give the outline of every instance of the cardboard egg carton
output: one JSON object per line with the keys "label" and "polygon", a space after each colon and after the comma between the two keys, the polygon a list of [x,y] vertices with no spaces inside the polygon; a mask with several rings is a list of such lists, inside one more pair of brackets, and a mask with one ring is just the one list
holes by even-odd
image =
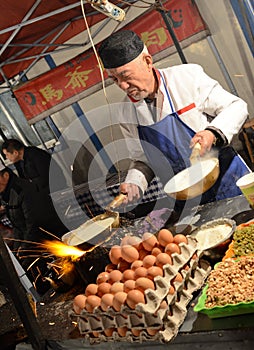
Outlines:
{"label": "cardboard egg carton", "polygon": [[[202,253],[196,249],[196,241],[193,237],[188,237],[188,244],[182,243],[178,246],[181,248],[181,254],[172,254],[173,265],[163,265],[164,277],[158,276],[154,279],[155,285],[155,290],[149,289],[145,290],[146,304],[138,304],[134,311],[124,304],[119,312],[110,307],[105,313],[98,306],[91,314],[84,309],[79,316],[72,311],[69,316],[77,322],[80,333],[86,337],[90,342],[113,341],[120,340],[141,342],[147,340],[156,340],[169,341],[175,336],[187,313],[187,306],[192,297],[193,292],[201,287],[210,271],[209,265],[200,259]],[[116,329],[123,328],[127,329],[125,336],[120,336]],[[182,282],[172,282],[179,272],[182,277]],[[106,336],[104,331],[108,329],[115,329],[111,336]],[[166,301],[168,308],[160,308],[161,301]],[[146,329],[153,329],[157,332],[153,335],[148,334]],[[168,294],[169,289],[172,284],[175,290],[174,294]],[[133,335],[132,329],[141,331],[138,336]],[[188,264],[188,270],[184,269]],[[96,331],[97,337],[93,336]]]}

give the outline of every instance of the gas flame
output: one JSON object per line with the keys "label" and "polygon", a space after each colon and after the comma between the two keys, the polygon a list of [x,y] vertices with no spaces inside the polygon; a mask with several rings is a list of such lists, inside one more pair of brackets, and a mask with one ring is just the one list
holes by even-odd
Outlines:
{"label": "gas flame", "polygon": [[76,247],[67,245],[60,241],[45,241],[44,243],[47,249],[54,255],[58,257],[65,257],[69,256],[74,260],[85,254],[86,252]]}

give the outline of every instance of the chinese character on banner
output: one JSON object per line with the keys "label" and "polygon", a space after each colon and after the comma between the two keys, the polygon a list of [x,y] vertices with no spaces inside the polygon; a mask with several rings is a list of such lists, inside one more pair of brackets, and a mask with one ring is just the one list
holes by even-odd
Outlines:
{"label": "chinese character on banner", "polygon": [[149,48],[150,45],[156,45],[160,46],[164,45],[167,40],[167,34],[165,29],[161,27],[159,28],[158,28],[149,32],[150,31],[144,32],[142,32],[141,36],[142,40],[146,43],[147,48]]}
{"label": "chinese character on banner", "polygon": [[71,78],[65,87],[66,88],[68,88],[70,85],[72,89],[83,87],[86,87],[86,81],[87,81],[89,77],[88,75],[93,71],[91,70],[87,70],[79,72],[77,71],[83,66],[77,66],[74,72],[69,72],[64,76],[69,77]]}
{"label": "chinese character on banner", "polygon": [[63,95],[63,90],[59,89],[59,90],[54,89],[51,84],[49,84],[44,87],[45,88],[39,89],[39,90],[42,95],[44,99],[42,102],[43,106],[44,105],[48,104],[46,103],[52,100],[60,101]]}
{"label": "chinese character on banner", "polygon": [[[92,48],[81,54],[53,69],[32,80],[25,83],[16,89],[14,93],[23,112],[28,120],[35,118],[42,118],[48,115],[53,111],[60,110],[68,104],[68,100],[77,101],[83,98],[89,94],[88,90],[92,87],[93,93],[101,88],[101,77],[97,61]],[[192,0],[169,0],[162,3],[169,20],[179,42],[184,41],[190,44],[207,36],[208,34],[207,28],[195,4]],[[145,43],[154,59],[155,63],[156,54],[160,53],[160,59],[168,55],[168,48],[174,46],[174,44],[166,26],[159,12],[152,9],[127,24],[123,29],[130,29],[134,31],[139,35]],[[195,34],[198,34],[198,39],[195,39]]]}

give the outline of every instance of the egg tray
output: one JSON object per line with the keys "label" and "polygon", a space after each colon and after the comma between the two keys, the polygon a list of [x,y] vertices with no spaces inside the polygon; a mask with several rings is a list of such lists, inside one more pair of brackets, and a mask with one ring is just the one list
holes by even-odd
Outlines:
{"label": "egg tray", "polygon": [[[182,283],[178,283],[179,287],[173,298],[170,296],[164,300],[171,302],[166,309],[159,309],[154,315],[147,312],[140,313],[127,307],[123,307],[121,312],[104,313],[104,315],[95,312],[88,318],[71,313],[71,318],[76,320],[81,335],[84,335],[86,340],[92,344],[104,341],[112,342],[117,341],[141,342],[155,340],[162,342],[169,342],[177,335],[178,331],[186,316],[188,303],[192,300],[193,292],[201,288],[210,271],[210,265],[205,261],[200,260],[199,263],[193,271],[193,276],[189,275],[188,280]],[[114,331],[112,336],[105,336],[104,330],[112,328],[123,328],[124,326],[128,329],[125,336],[120,336],[118,332]],[[148,328],[156,331],[155,335],[149,335],[146,330]],[[131,331],[131,329],[140,330],[140,334],[136,337]],[[94,336],[93,332],[97,332],[97,337]]]}
{"label": "egg tray", "polygon": [[[192,237],[188,237],[188,244],[180,243],[181,254],[172,254],[173,265],[163,265],[164,277],[158,276],[154,279],[155,285],[155,290],[147,289],[145,292],[146,303],[137,305],[135,311],[124,305],[119,312],[110,307],[105,313],[97,306],[92,314],[83,309],[80,315],[70,312],[70,317],[78,323],[79,330],[82,335],[88,335],[89,340],[95,339],[96,342],[101,341],[120,340],[127,337],[120,337],[117,332],[111,337],[106,337],[102,334],[104,330],[110,328],[126,327],[129,329],[134,328],[142,330],[148,328],[164,328],[165,324],[169,323],[171,329],[176,329],[178,323],[180,318],[180,310],[185,317],[186,311],[184,299],[191,300],[193,291],[201,287],[209,271],[208,266],[204,267],[204,263],[201,265],[200,257],[203,253],[196,250],[196,239]],[[168,291],[172,281],[176,276],[179,271],[183,279],[182,282],[174,282],[175,293],[168,296]],[[128,335],[128,340],[131,336],[136,341],[140,341],[140,338],[145,339],[154,339],[155,336],[145,335],[143,330],[140,336],[135,338],[132,333]],[[164,340],[169,341],[170,336],[168,331],[164,330],[163,332],[158,333]],[[178,322],[171,320],[171,310],[180,303],[180,307],[176,308],[174,312],[178,319]],[[168,309],[159,309],[160,305],[163,300],[167,301]],[[99,338],[89,338],[92,331],[100,332]],[[185,270],[184,268],[188,263],[189,269]],[[172,328],[172,322],[176,325]]]}

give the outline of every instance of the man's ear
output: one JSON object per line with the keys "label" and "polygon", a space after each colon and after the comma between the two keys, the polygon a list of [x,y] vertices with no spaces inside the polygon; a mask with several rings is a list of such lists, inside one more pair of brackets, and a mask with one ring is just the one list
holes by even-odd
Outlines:
{"label": "man's ear", "polygon": [[15,158],[17,160],[21,160],[22,156],[21,151],[19,150],[14,150],[12,154]]}
{"label": "man's ear", "polygon": [[144,54],[144,59],[146,63],[149,68],[152,68],[153,64],[152,56],[149,54]]}
{"label": "man's ear", "polygon": [[10,176],[7,170],[3,175],[3,178],[7,181],[8,181]]}

